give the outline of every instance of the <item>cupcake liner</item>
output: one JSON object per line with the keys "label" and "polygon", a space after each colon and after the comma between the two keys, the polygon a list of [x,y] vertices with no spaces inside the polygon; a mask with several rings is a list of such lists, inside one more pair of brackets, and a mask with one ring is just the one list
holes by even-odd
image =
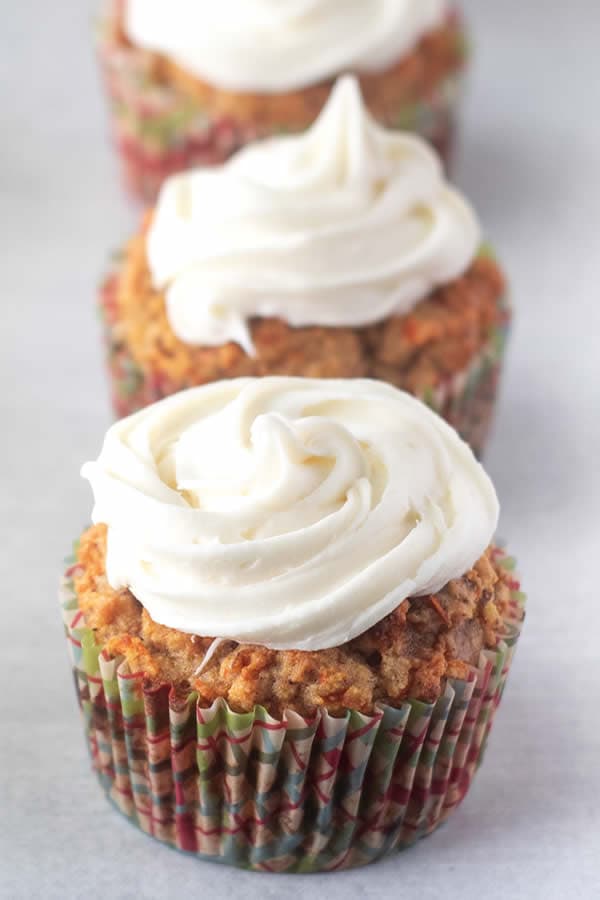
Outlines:
{"label": "cupcake liner", "polygon": [[[524,596],[515,577],[511,577],[511,603],[495,650],[485,651],[466,681],[450,679],[441,697],[433,705],[410,699],[399,708],[381,707],[371,717],[352,710],[339,719],[324,712],[309,720],[289,710],[280,721],[259,707],[246,714],[235,713],[222,699],[206,709],[199,706],[195,692],[181,698],[167,685],[151,687],[120,658],[110,659],[101,652],[77,605],[72,579],[77,565],[70,566],[61,583],[61,599],[66,635],[71,649],[76,689],[93,766],[108,797],[138,828],[166,844],[200,857],[258,871],[293,872],[331,871],[367,864],[389,853],[406,848],[441,824],[463,799],[479,766],[508,673],[524,616]],[[498,551],[499,564],[512,571],[513,561]]]}
{"label": "cupcake liner", "polygon": [[[511,313],[508,300],[503,298],[500,324],[494,329],[485,345],[471,360],[465,369],[441,380],[435,388],[427,386],[415,393],[418,397],[453,425],[478,456],[482,455],[492,426],[496,401],[500,383],[506,345],[510,327]],[[183,380],[174,380],[159,372],[145,371],[135,361],[123,336],[119,318],[117,298],[122,256],[117,254],[107,275],[101,285],[99,293],[99,305],[106,356],[106,363],[113,409],[118,418],[126,416],[179,391],[194,385]]]}
{"label": "cupcake liner", "polygon": [[502,314],[500,324],[494,329],[485,345],[464,370],[445,379],[435,388],[428,388],[416,392],[417,396],[453,426],[478,457],[482,457],[492,429],[501,380],[505,353],[510,329],[511,313],[508,301],[505,297],[502,303]]}
{"label": "cupcake liner", "polygon": [[[162,182],[173,173],[195,166],[221,164],[246,143],[288,130],[276,124],[244,121],[231,115],[216,115],[176,85],[158,83],[153,73],[153,56],[144,50],[126,46],[117,38],[116,17],[118,4],[107,13],[98,30],[98,55],[103,79],[108,96],[112,131],[126,187],[135,198],[150,203],[155,200]],[[385,126],[417,132],[434,145],[446,163],[450,159],[458,109],[464,81],[463,72],[459,70],[437,84],[428,95],[402,106],[381,121]],[[307,124],[313,117],[307,109]]]}

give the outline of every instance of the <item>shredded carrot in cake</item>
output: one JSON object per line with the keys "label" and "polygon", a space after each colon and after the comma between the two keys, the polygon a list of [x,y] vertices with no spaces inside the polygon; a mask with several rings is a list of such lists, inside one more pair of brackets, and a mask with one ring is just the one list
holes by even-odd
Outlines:
{"label": "shredded carrot in cake", "polygon": [[431,293],[407,315],[390,317],[381,323],[360,328],[336,327],[292,327],[280,319],[268,318],[251,320],[250,328],[257,356],[250,358],[239,345],[230,342],[218,347],[196,346],[185,343],[175,335],[168,320],[164,293],[153,287],[146,254],[146,233],[152,218],[147,214],[142,232],[130,241],[118,279],[115,310],[111,321],[111,342],[124,345],[135,363],[148,379],[168,379],[170,393],[183,388],[225,378],[279,374],[321,378],[370,377],[381,379],[420,396],[453,375],[464,370],[489,340],[492,333],[507,318],[504,304],[505,282],[498,265],[490,258],[478,257],[463,276]]}
{"label": "shredded carrot in cake", "polygon": [[147,612],[128,590],[113,591],[105,575],[106,527],[98,524],[83,533],[78,550],[78,566],[74,579],[79,605],[99,644],[111,657],[123,656],[132,671],[143,672],[151,683],[170,683],[178,691],[196,690],[202,703],[208,705],[222,696],[235,711],[246,712],[261,703],[275,717],[288,708],[308,716],[323,708],[338,714],[349,708],[371,714],[377,704],[399,705],[409,697],[433,703],[440,695],[448,678],[466,678],[470,667],[477,664],[482,649],[495,647],[503,616],[511,596],[506,574],[496,565],[491,547],[462,578],[452,580],[435,595],[406,599],[396,610],[359,637],[339,647],[318,651],[277,651],[254,645],[241,645],[229,639],[216,643],[212,636],[193,636],[153,622]]}

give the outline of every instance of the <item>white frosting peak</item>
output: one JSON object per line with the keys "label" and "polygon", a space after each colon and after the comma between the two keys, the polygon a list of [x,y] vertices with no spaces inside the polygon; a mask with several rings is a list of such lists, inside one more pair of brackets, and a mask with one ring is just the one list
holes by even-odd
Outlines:
{"label": "white frosting peak", "polygon": [[95,499],[93,521],[108,524],[107,576],[113,588],[129,587],[156,622],[187,632],[286,649],[316,650],[343,644],[381,620],[409,596],[432,593],[467,571],[488,546],[497,525],[498,505],[493,486],[467,446],[445,422],[413,397],[381,382],[268,378],[225,381],[182,392],[111,426],[98,462],[85,464],[81,474],[91,482]]}
{"label": "white frosting peak", "polygon": [[220,168],[195,170],[169,179],[162,190],[148,237],[148,260],[155,287],[165,290],[169,321],[176,335],[186,343],[215,346],[231,340],[253,353],[248,323],[252,317],[278,317],[294,326],[359,327],[407,312],[432,289],[461,275],[473,260],[481,238],[475,214],[465,200],[446,183],[440,162],[432,150],[418,137],[382,129],[364,109],[357,80],[350,76],[340,79],[318,121],[305,135],[274,138],[249,146]]}
{"label": "white frosting peak", "polygon": [[413,48],[425,33],[441,24],[448,9],[448,0],[217,0],[126,0],[125,31],[137,46],[167,55],[197,77],[229,90],[274,93],[302,88],[350,69],[373,71],[384,69],[395,63]]}

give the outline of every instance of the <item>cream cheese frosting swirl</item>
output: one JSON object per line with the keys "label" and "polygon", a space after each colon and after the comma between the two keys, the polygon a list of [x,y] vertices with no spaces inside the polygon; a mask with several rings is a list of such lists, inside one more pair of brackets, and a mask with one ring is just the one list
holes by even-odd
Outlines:
{"label": "cream cheese frosting swirl", "polygon": [[425,33],[440,25],[448,11],[448,0],[218,0],[127,0],[124,25],[127,35],[137,46],[167,55],[192,74],[222,88],[244,92],[254,91],[272,93],[302,88],[347,70],[377,71],[391,66],[414,47]]}
{"label": "cream cheese frosting swirl", "polygon": [[84,465],[82,473],[91,483],[95,499],[93,521],[108,525],[107,576],[112,588],[129,587],[154,621],[185,632],[284,649],[317,650],[341,645],[379,622],[409,596],[430,594],[466,572],[487,548],[497,525],[498,503],[492,483],[467,446],[450,426],[416,399],[384,383],[365,380],[320,380],[273,377],[219,382],[181,392],[111,426],[98,461]]}
{"label": "cream cheese frosting swirl", "polygon": [[165,291],[168,319],[176,335],[187,344],[217,346],[233,340],[253,355],[249,321],[253,317],[277,317],[292,326],[361,327],[410,310],[432,289],[463,274],[475,257],[480,241],[479,223],[467,202],[445,182],[441,165],[433,151],[418,137],[382,129],[365,110],[357,81],[349,76],[339,81],[317,123],[304,135],[270,139],[248,147],[219,169],[201,169],[175,176],[164,184],[148,235],[147,254],[154,287]]}

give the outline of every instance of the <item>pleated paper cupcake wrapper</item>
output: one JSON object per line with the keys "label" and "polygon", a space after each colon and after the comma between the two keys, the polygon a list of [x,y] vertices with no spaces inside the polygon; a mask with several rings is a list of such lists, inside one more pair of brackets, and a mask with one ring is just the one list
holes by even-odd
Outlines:
{"label": "pleated paper cupcake wrapper", "polygon": [[437,387],[417,391],[417,396],[453,426],[460,435],[470,446],[478,458],[482,458],[491,433],[501,381],[505,353],[510,329],[511,313],[507,300],[503,307],[503,321],[491,334],[486,344],[465,370],[443,379]]}
{"label": "pleated paper cupcake wrapper", "polygon": [[[259,706],[246,715],[234,712],[221,700],[206,709],[199,706],[195,693],[179,699],[168,686],[148,688],[141,674],[130,671],[123,659],[108,659],[98,646],[78,607],[73,582],[74,564],[63,577],[61,597],[66,634],[72,655],[75,684],[93,766],[108,797],[141,830],[168,845],[206,859],[255,870],[282,872],[332,871],[366,864],[408,847],[440,825],[464,798],[480,763],[511,664],[524,615],[524,600],[517,578],[511,575],[512,598],[496,650],[484,652],[467,680],[449,680],[440,699],[432,705],[410,699],[399,708],[382,707],[372,716],[353,711],[338,719],[324,712],[309,720],[291,711],[278,721]],[[512,572],[514,562],[499,552],[500,565]]]}
{"label": "pleated paper cupcake wrapper", "polygon": [[[114,13],[109,12],[98,31],[98,55],[108,96],[113,136],[120,159],[124,183],[134,197],[145,202],[154,202],[164,178],[193,166],[220,164],[249,142],[288,130],[277,125],[236,120],[233,116],[216,115],[177,86],[158,82],[153,73],[152,55],[140,49],[125,46],[116,37]],[[458,72],[439,83],[425,99],[400,108],[383,123],[389,127],[414,131],[431,142],[447,163],[451,153],[457,113],[463,90],[463,73]],[[312,118],[311,112],[307,109],[307,126]]]}
{"label": "pleated paper cupcake wrapper", "polygon": [[[511,313],[508,300],[503,300],[501,322],[490,335],[487,343],[464,370],[442,379],[435,388],[425,387],[416,394],[433,409],[450,422],[479,456],[483,453],[492,424],[500,382],[507,339],[510,327]],[[123,254],[115,254],[112,266],[100,288],[99,303],[112,405],[117,417],[124,417],[183,389],[194,386],[186,381],[170,379],[164,373],[143,370],[134,359],[123,337],[118,315],[117,296]]]}

